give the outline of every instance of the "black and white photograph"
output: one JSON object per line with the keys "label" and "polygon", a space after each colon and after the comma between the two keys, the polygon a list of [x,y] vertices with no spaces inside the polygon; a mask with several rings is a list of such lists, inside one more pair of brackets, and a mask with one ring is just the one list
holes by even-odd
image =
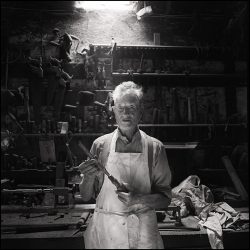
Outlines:
{"label": "black and white photograph", "polygon": [[249,1],[188,1],[1,1],[1,249],[249,249],[249,167],[248,163],[249,31]]}

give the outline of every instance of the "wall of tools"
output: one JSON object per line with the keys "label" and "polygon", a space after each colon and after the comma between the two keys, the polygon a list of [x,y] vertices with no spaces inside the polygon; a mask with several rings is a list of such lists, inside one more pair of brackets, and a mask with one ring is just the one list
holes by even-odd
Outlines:
{"label": "wall of tools", "polygon": [[[80,179],[79,173],[75,173],[71,168],[87,158],[77,145],[80,137],[88,149],[95,138],[114,129],[114,121],[110,107],[112,102],[111,92],[118,83],[127,80],[132,80],[142,85],[145,93],[145,111],[141,123],[141,129],[165,142],[172,167],[175,171],[174,181],[176,184],[192,171],[206,167],[223,168],[217,158],[208,162],[209,156],[224,150],[229,154],[233,152],[234,147],[247,142],[247,60],[244,46],[238,49],[244,40],[238,39],[233,45],[223,42],[226,38],[221,32],[231,19],[216,22],[216,27],[206,19],[209,34],[215,34],[205,41],[199,41],[199,36],[195,32],[195,18],[189,17],[173,19],[144,19],[140,23],[132,13],[84,12],[72,13],[68,11],[61,12],[33,11],[26,9],[21,13],[11,9],[4,9],[2,27],[5,49],[2,54],[1,109],[1,138],[3,143],[1,160],[5,177],[16,181],[20,186],[22,183],[56,185],[56,169],[59,162],[64,162],[68,179],[67,183],[77,183]],[[185,150],[187,142],[195,142],[202,147],[193,152],[194,156],[190,167],[183,160],[179,163],[179,151],[171,151],[181,143]],[[161,34],[160,45],[154,45],[154,33]],[[242,162],[241,168],[246,169],[246,158]],[[217,146],[203,150],[209,145]],[[32,179],[26,172],[32,173]],[[221,148],[222,144],[230,147]]]}

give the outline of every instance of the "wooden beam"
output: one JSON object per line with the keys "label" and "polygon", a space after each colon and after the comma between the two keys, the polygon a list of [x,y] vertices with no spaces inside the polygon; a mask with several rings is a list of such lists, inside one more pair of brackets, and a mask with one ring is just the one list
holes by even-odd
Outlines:
{"label": "wooden beam", "polygon": [[243,200],[247,200],[249,199],[248,194],[241,181],[234,167],[233,166],[231,161],[228,156],[224,156],[221,158],[223,163],[225,166],[227,171],[230,176],[231,179],[233,183],[235,188],[240,195],[242,199]]}

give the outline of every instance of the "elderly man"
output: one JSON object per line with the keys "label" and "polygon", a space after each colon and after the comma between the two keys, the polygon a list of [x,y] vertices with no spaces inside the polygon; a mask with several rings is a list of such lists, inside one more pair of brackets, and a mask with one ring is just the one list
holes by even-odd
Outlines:
{"label": "elderly man", "polygon": [[[96,155],[96,159],[88,160],[79,165],[79,167],[84,176],[80,186],[80,190],[82,197],[86,202],[97,195],[95,212],[84,235],[85,241],[85,247],[89,249],[139,249],[143,248],[152,249],[164,249],[162,240],[158,230],[156,214],[155,209],[165,208],[171,203],[171,174],[167,158],[163,144],[158,140],[146,134],[138,128],[138,124],[142,116],[143,106],[142,100],[143,94],[142,89],[133,82],[124,82],[115,88],[113,95],[114,104],[113,109],[118,127],[114,132],[100,137],[95,140],[91,149],[91,153]],[[124,192],[118,191],[108,178],[95,166],[98,159],[106,168],[108,172],[124,184],[129,192]]]}

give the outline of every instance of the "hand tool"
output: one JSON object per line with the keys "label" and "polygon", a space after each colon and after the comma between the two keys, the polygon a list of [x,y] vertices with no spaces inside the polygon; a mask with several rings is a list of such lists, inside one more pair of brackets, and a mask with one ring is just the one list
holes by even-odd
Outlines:
{"label": "hand tool", "polygon": [[158,228],[161,230],[181,230],[196,231],[200,231],[200,229],[197,225],[197,227],[190,227],[182,225],[175,225],[167,223],[158,223]]}
{"label": "hand tool", "polygon": [[[123,192],[127,192],[127,193],[129,192],[125,186],[123,184],[119,183],[119,181],[109,173],[106,169],[101,163],[97,161],[97,165],[100,170],[105,174],[106,174],[111,182],[116,186],[117,190],[118,191]],[[90,159],[96,159],[83,144],[79,139],[78,144],[79,146]]]}
{"label": "hand tool", "polygon": [[81,227],[75,231],[71,236],[73,236],[77,234],[78,232],[83,231],[87,228],[87,225],[81,225],[83,226],[79,226]]}
{"label": "hand tool", "polygon": [[81,215],[80,219],[76,225],[77,230],[72,234],[72,236],[76,235],[78,232],[83,231],[85,230],[87,226],[86,223],[91,213],[89,212],[83,212]]}
{"label": "hand tool", "polygon": [[29,194],[46,193],[52,193],[55,191],[51,188],[43,189],[30,189],[26,188],[28,189],[2,189],[1,191],[2,195],[3,193],[8,194]]}
{"label": "hand tool", "polygon": [[64,218],[64,214],[60,214],[59,216],[54,219],[55,220],[57,220],[61,218]]}
{"label": "hand tool", "polygon": [[81,215],[81,216],[78,222],[77,221],[76,228],[78,228],[78,230],[81,226],[85,224],[89,217],[91,213],[89,212],[83,212]]}
{"label": "hand tool", "polygon": [[33,189],[29,188],[23,189],[3,189],[1,190],[1,194],[36,194],[53,193],[57,193],[63,189],[63,191],[66,190],[69,192],[73,189],[66,187],[61,188],[59,187],[55,187],[53,188],[37,188]]}
{"label": "hand tool", "polygon": [[45,214],[43,214],[31,216],[28,218],[33,218],[44,217],[48,215],[46,212]]}
{"label": "hand tool", "polygon": [[24,214],[20,214],[19,217],[20,218],[21,217],[25,217],[27,219],[31,218],[30,217],[30,213],[22,213]]}
{"label": "hand tool", "polygon": [[[156,211],[157,218],[158,222],[158,228],[161,230],[185,230],[198,231],[201,229],[200,228],[197,220],[197,223],[190,223],[190,219],[188,220],[185,221],[187,222],[182,221],[180,211],[181,210],[180,206],[172,205],[170,205],[166,210],[160,211]],[[166,220],[166,215],[170,215],[168,218],[168,220]],[[172,211],[171,215],[168,213]],[[160,218],[161,220],[159,221],[158,219]]]}
{"label": "hand tool", "polygon": [[3,228],[1,228],[1,234],[12,233],[21,234],[26,233],[43,232],[51,231],[66,230],[69,228],[69,225],[56,225],[50,224],[52,225],[27,225],[9,226],[11,227],[6,226]]}

